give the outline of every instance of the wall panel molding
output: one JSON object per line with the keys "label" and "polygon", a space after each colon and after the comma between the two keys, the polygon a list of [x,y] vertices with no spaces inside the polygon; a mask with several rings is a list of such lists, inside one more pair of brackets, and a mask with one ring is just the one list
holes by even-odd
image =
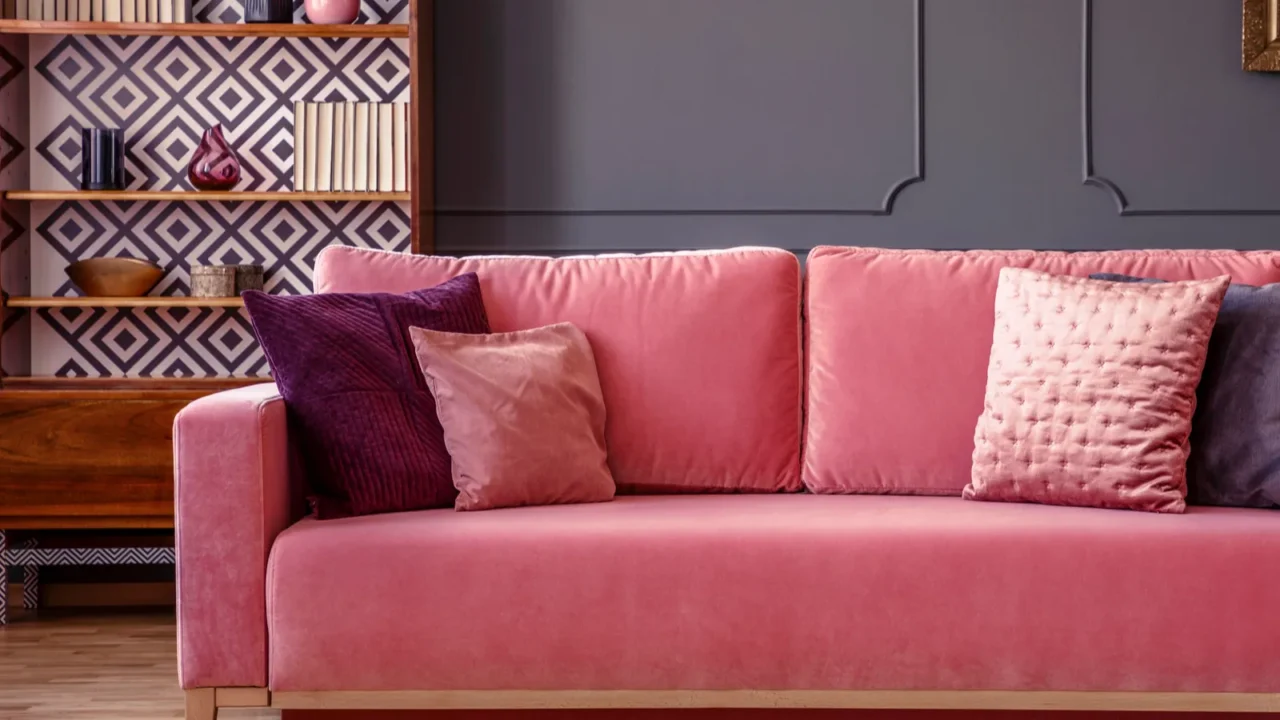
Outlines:
{"label": "wall panel molding", "polygon": [[1199,216],[1220,217],[1243,216],[1280,216],[1280,208],[1211,208],[1207,209],[1169,208],[1137,208],[1131,205],[1125,193],[1117,183],[1095,171],[1093,146],[1093,0],[1081,0],[1081,88],[1082,184],[1102,189],[1110,195],[1116,206],[1119,215],[1125,217],[1186,217]]}
{"label": "wall panel molding", "polygon": [[925,180],[925,69],[924,0],[911,0],[913,16],[913,73],[914,167],[907,175],[890,186],[878,207],[790,208],[643,209],[495,208],[474,208],[437,206],[432,214],[437,217],[640,217],[663,216],[887,216],[892,214],[896,200],[906,188]]}

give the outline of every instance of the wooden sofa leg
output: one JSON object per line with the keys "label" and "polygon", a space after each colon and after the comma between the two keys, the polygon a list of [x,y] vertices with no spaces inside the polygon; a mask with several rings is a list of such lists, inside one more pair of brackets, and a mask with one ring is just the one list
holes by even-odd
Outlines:
{"label": "wooden sofa leg", "polygon": [[198,688],[185,690],[185,720],[217,720],[218,710],[215,701],[215,688]]}

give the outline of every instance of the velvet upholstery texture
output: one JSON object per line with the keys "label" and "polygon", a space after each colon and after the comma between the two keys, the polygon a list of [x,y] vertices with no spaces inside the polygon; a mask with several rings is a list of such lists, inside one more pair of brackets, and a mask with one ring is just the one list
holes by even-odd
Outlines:
{"label": "velvet upholstery texture", "polygon": [[608,466],[604,434],[606,412],[590,344],[583,333],[568,322],[539,328],[486,335],[440,332],[413,327],[410,331],[420,365],[433,396],[452,464],[452,480],[459,493],[454,507],[459,510],[481,510],[515,506],[608,501],[616,490]]}
{"label": "velvet upholstery texture", "polygon": [[1061,275],[1085,276],[1095,272],[1113,272],[1172,280],[1205,279],[1227,274],[1236,282],[1257,285],[1280,282],[1280,253],[1221,251],[1129,251],[1068,253],[1020,251],[938,251],[821,247],[812,250],[807,263],[807,422],[803,477],[813,492],[959,495],[971,478],[975,423],[982,410],[994,322],[994,297],[1001,267],[1023,267]]}
{"label": "velvet upholstery texture", "polygon": [[255,291],[244,292],[246,307],[285,401],[301,447],[319,518],[452,506],[456,493],[450,478],[450,463],[432,399],[417,366],[408,334],[410,325],[460,333],[485,333],[489,330],[477,277],[465,273],[433,287],[403,294],[375,293],[281,296]]}
{"label": "velvet upholstery texture", "polygon": [[275,385],[265,384],[221,392],[195,400],[177,415],[174,431],[175,485],[175,527],[179,682],[183,688],[226,686],[263,686],[267,678],[266,593],[267,556],[277,535],[301,514],[297,484],[292,480],[285,404]]}
{"label": "velvet upholstery texture", "polygon": [[[838,710],[803,707],[799,708],[756,707],[750,708],[708,707],[701,710],[623,710],[617,707],[600,710],[382,710],[375,714],[359,710],[285,710],[280,713],[280,720],[993,720],[1046,720],[1046,710],[1002,710],[998,713],[980,710]],[[1142,712],[1143,720],[1276,720],[1273,715],[1260,712]],[[1134,720],[1134,712],[1116,711],[1074,711],[1068,716],[1070,720]]]}
{"label": "velvet upholstery texture", "polygon": [[1230,278],[1155,284],[1118,283],[1052,275],[1024,269],[1006,268],[1000,271],[994,310],[995,323],[983,411],[977,422],[971,484],[962,493],[966,499],[1026,502],[1181,513],[1185,507],[1188,440],[1209,339]]}
{"label": "velvet upholstery texture", "polygon": [[[1197,393],[1197,408],[1192,424],[1190,457],[1188,463],[1188,501],[1195,504],[1271,508],[1280,507],[1280,283],[1259,287],[1232,283],[1227,289],[1209,344],[1205,367]],[[1090,277],[1119,282],[1155,282],[1159,280],[1101,273]]]}
{"label": "velvet upholstery texture", "polygon": [[606,432],[610,467],[620,492],[798,491],[801,413],[800,266],[792,252],[766,248],[575,258],[499,257],[454,258],[410,255],[333,246],[319,255],[314,276],[317,292],[405,291],[469,272],[478,273],[492,330],[500,333],[569,321],[585,332],[591,344],[609,417]]}
{"label": "velvet upholstery texture", "polygon": [[619,498],[609,503],[528,507],[473,514],[439,510],[298,523],[281,534],[272,550],[268,579],[271,687],[277,690],[539,689],[929,689],[1280,692],[1280,573],[1258,572],[1280,555],[1280,513],[1253,509],[1193,507],[1177,515],[1003,503],[981,503],[952,498],[756,494]]}

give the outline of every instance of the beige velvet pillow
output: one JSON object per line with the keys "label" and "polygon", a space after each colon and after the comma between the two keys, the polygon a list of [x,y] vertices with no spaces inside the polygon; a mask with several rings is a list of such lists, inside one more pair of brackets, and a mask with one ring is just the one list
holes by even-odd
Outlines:
{"label": "beige velvet pillow", "polygon": [[1025,269],[1001,269],[995,300],[995,324],[983,412],[976,425],[971,484],[964,490],[964,498],[1182,513],[1185,506],[1188,442],[1208,341],[1230,278],[1157,284],[1129,284],[1051,275]]}
{"label": "beige velvet pillow", "polygon": [[615,484],[607,464],[604,403],[592,350],[584,333],[568,322],[528,330],[488,334],[449,333],[413,327],[410,333],[423,374],[434,397],[447,451],[452,457],[452,480],[459,493],[455,507],[459,510],[477,510],[518,506],[605,501],[614,497]]}

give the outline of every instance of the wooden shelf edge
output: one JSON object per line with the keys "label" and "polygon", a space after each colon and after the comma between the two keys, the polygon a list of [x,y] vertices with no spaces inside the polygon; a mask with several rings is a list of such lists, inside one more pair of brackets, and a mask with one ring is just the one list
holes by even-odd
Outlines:
{"label": "wooden shelf edge", "polygon": [[0,21],[0,34],[51,35],[116,35],[120,36],[141,35],[179,36],[372,38],[409,38],[409,26],[403,23],[385,24],[322,25],[304,23],[266,24],[181,23],[131,23],[21,20],[4,19]]}
{"label": "wooden shelf edge", "polygon": [[409,202],[410,192],[304,192],[282,191],[54,191],[11,190],[3,193],[3,199],[14,201],[107,201],[124,202],[147,201],[173,202],[180,201],[211,202]]}
{"label": "wooden shelf edge", "polygon": [[149,296],[137,297],[44,297],[12,296],[5,303],[8,307],[17,308],[113,307],[118,308],[169,308],[174,307],[195,308],[202,307],[235,308],[244,307],[244,301],[238,297],[218,297],[214,298]]}
{"label": "wooden shelf edge", "polygon": [[88,390],[162,391],[184,391],[211,392],[273,382],[271,377],[207,378],[71,378],[39,377],[7,377],[0,380],[0,390],[54,390],[65,391]]}
{"label": "wooden shelf edge", "polygon": [[140,516],[129,515],[113,516],[79,516],[73,515],[51,516],[0,516],[0,527],[9,530],[45,530],[90,529],[122,530],[135,529],[173,529],[174,518],[170,515]]}

